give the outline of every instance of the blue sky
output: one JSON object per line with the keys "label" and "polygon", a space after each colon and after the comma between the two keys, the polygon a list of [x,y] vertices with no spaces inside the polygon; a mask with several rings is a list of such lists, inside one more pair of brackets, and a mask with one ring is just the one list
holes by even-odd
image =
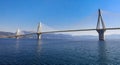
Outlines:
{"label": "blue sky", "polygon": [[[48,26],[51,26],[53,28],[62,30],[63,29],[74,29],[79,27],[84,28],[95,28],[97,21],[97,16],[94,16],[94,14],[97,15],[97,12],[98,8],[99,8],[105,11],[116,13],[120,13],[120,7],[119,0],[0,0],[0,31],[8,31],[15,32],[17,28],[19,28],[23,30],[35,30],[37,27],[37,25],[40,21]],[[113,22],[105,22],[110,24],[108,26],[112,25],[115,26],[119,24],[120,24],[119,22],[113,24]],[[95,18],[95,22],[90,21],[88,20],[92,17],[94,20]],[[88,21],[90,22],[86,22],[86,20]]]}

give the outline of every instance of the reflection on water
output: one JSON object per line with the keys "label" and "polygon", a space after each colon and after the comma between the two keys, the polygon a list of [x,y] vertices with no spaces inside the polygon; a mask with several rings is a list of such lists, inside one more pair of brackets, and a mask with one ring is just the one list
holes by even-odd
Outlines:
{"label": "reflection on water", "polygon": [[99,60],[98,58],[99,65],[107,65],[107,52],[106,54],[107,51],[106,46],[106,42],[104,41],[98,41],[98,52]]}
{"label": "reflection on water", "polygon": [[36,50],[38,55],[40,55],[40,52],[42,48],[41,44],[42,46],[42,40],[37,40],[37,45]]}
{"label": "reflection on water", "polygon": [[20,40],[16,39],[16,42],[15,47],[17,51],[19,48],[19,41]]}

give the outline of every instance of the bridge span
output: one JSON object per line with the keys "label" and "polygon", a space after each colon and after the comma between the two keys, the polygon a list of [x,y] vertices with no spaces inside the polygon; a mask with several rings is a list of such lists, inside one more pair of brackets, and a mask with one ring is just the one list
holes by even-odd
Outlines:
{"label": "bridge span", "polygon": [[[47,33],[51,33],[64,32],[71,32],[84,31],[92,31],[101,30],[103,29],[78,29],[74,30],[64,30],[58,31],[54,31],[42,32],[38,34],[41,34],[44,33],[42,34]],[[119,30],[120,28],[105,28],[105,30]]]}
{"label": "bridge span", "polygon": [[[38,34],[43,34],[52,33],[65,32],[73,32],[86,31],[96,31],[98,29],[77,29],[75,30],[67,30],[55,31],[42,32],[38,33],[33,33],[20,35],[8,36],[0,37],[1,38],[11,38],[22,37],[31,35]],[[104,30],[120,30],[120,28],[107,28]],[[100,29],[98,30],[102,30],[104,29]]]}

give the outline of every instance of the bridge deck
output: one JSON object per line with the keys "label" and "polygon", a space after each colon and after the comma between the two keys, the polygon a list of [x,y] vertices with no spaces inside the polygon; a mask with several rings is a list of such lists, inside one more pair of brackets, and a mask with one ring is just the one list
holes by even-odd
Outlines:
{"label": "bridge deck", "polygon": [[[64,32],[71,32],[84,31],[90,31],[99,30],[97,29],[78,29],[76,30],[67,30],[55,31],[51,31],[38,33],[33,33],[20,35],[15,36],[17,35],[13,36],[8,36],[0,37],[1,38],[13,38],[18,36],[19,37],[31,35],[36,34],[40,34],[51,33]],[[104,30],[116,30],[120,29],[120,28],[107,28]]]}
{"label": "bridge deck", "polygon": [[[42,32],[43,33],[51,33],[64,32],[70,32],[83,31],[89,31],[100,30],[98,29],[78,29],[76,30],[64,30],[58,31],[54,31]],[[116,30],[120,29],[120,28],[107,28],[104,30]]]}

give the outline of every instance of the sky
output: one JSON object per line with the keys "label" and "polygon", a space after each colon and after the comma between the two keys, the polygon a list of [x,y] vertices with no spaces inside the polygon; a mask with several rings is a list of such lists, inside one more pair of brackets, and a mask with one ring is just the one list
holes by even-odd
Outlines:
{"label": "sky", "polygon": [[[0,31],[15,32],[16,32],[17,28],[20,28],[20,30],[32,31],[36,31],[37,30],[37,26],[39,22],[42,22],[42,24],[52,30],[57,30],[74,29],[81,29],[92,28],[96,28],[97,18],[98,9],[100,8],[103,14],[103,20],[105,21],[106,27],[120,27],[120,18],[119,20],[120,14],[120,3],[119,5],[120,0],[0,0]],[[46,30],[47,32],[47,29],[43,29]],[[85,32],[81,33],[84,34],[84,33]],[[114,32],[109,32],[112,33]],[[88,34],[87,32],[86,34]],[[91,33],[92,35],[92,32]]]}

